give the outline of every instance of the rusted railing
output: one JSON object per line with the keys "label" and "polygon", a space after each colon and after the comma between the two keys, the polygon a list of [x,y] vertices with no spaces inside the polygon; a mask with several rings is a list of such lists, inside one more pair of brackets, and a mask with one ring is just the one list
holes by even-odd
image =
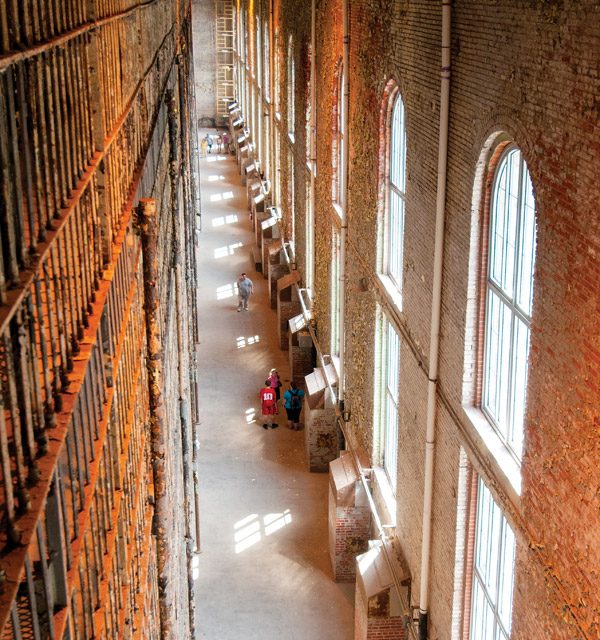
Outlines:
{"label": "rusted railing", "polygon": [[[132,213],[139,194],[162,197],[169,173],[160,156],[169,146],[165,92],[179,87],[181,122],[189,129],[191,115],[189,53],[185,46],[191,36],[188,6],[176,17],[168,0],[137,2],[133,0],[68,0],[59,2],[9,0],[0,4],[0,55],[11,62],[0,65],[0,481],[0,638],[160,638],[159,601],[156,544],[151,525],[154,512],[153,475],[151,470],[142,252]],[[113,17],[128,16],[138,9],[146,26],[156,25],[154,34],[145,33],[144,52],[124,62],[121,55],[137,36],[137,22]],[[191,200],[196,185],[188,169],[195,145],[188,132],[180,140],[183,192]],[[182,231],[181,256],[187,270],[193,269],[193,213]],[[161,229],[161,241],[169,245],[161,268],[170,274],[174,248],[168,227]],[[195,274],[187,279],[186,303],[194,298]]]}

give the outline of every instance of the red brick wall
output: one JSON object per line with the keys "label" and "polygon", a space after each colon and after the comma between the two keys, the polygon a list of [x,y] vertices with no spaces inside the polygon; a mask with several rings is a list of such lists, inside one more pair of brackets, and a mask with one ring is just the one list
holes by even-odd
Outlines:
{"label": "red brick wall", "polygon": [[[587,0],[576,3],[534,0],[519,5],[503,0],[488,4],[469,0],[452,6],[452,71],[436,444],[430,598],[430,636],[443,640],[450,639],[455,598],[455,555],[465,532],[457,529],[460,447],[494,495],[517,535],[513,638],[595,638],[599,636],[600,582],[598,431],[600,341],[598,334],[600,223],[600,171],[599,84],[600,37],[597,3]],[[374,453],[374,330],[377,305],[396,323],[402,339],[397,510],[397,531],[413,580],[413,600],[418,599],[420,583],[422,503],[435,222],[439,114],[441,3],[418,0],[352,0],[350,7],[350,152],[346,350],[346,399],[352,410],[349,439]],[[486,242],[482,236],[483,156],[492,134],[501,130],[521,147],[532,177],[536,201],[538,237],[522,495],[518,496],[465,417],[462,406],[476,399],[477,384],[480,253]],[[329,345],[331,235],[341,222],[331,203],[335,67],[342,53],[341,1],[317,2],[317,141],[315,311],[322,345]],[[394,80],[405,103],[408,151],[402,311],[396,309],[377,282],[378,223],[381,210],[382,104],[389,79]],[[310,34],[309,2],[282,0],[275,2],[282,44],[292,32],[295,42],[297,119],[306,96],[307,58],[300,53]],[[304,125],[298,119],[294,145],[281,136],[281,149],[295,158],[296,238],[303,238],[306,184]],[[281,184],[287,188],[289,163],[281,161]],[[281,112],[285,115],[287,95],[283,90]],[[286,192],[280,200],[288,216]],[[284,49],[281,68],[286,69]]]}

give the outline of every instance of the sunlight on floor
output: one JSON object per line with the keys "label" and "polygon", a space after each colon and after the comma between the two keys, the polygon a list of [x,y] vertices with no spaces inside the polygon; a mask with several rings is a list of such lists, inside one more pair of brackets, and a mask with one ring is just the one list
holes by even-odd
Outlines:
{"label": "sunlight on floor", "polygon": [[214,255],[215,259],[225,257],[230,255],[234,255],[236,249],[242,246],[242,243],[238,242],[228,246],[218,248],[214,250]]}
{"label": "sunlight on floor", "polygon": [[217,300],[219,300],[230,297],[234,296],[237,292],[237,287],[233,284],[228,284],[217,288],[216,292],[217,294]]}
{"label": "sunlight on floor", "polygon": [[252,514],[239,521],[234,524],[234,530],[235,552],[240,553],[262,540],[261,531],[265,538],[293,521],[292,520],[290,509],[286,509],[281,513],[269,513],[264,516],[261,523],[258,514]]}
{"label": "sunlight on floor", "polygon": [[247,424],[251,424],[256,422],[255,417],[255,411],[253,408],[249,408],[251,409],[246,410],[246,420]]}
{"label": "sunlight on floor", "polygon": [[232,191],[228,191],[226,192],[214,194],[210,196],[210,201],[213,202],[230,199],[234,197],[234,195]]}
{"label": "sunlight on floor", "polygon": [[213,227],[224,226],[222,225],[238,222],[238,215],[233,214],[222,217],[213,218],[212,223]]}
{"label": "sunlight on floor", "polygon": [[224,176],[222,175],[212,175],[208,176],[208,182],[213,182],[219,180],[224,180]]}
{"label": "sunlight on floor", "polygon": [[238,349],[243,348],[248,345],[257,344],[260,340],[259,335],[249,336],[251,337],[246,338],[242,336],[238,337],[236,341]]}
{"label": "sunlight on floor", "polygon": [[220,155],[214,156],[216,155],[210,155],[206,158],[207,162],[215,162],[219,160],[223,160],[226,159],[226,156]]}

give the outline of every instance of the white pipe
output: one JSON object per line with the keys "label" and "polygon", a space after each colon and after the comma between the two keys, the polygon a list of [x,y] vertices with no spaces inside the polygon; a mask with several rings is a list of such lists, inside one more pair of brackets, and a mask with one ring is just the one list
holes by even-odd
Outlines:
{"label": "white pipe", "polygon": [[[315,223],[315,181],[316,159],[316,0],[312,0],[311,9],[311,85],[310,89],[311,93],[311,121],[310,125],[311,133],[310,170],[309,225],[310,261],[310,273],[307,272],[307,279],[310,284],[311,292],[314,287],[315,233],[314,229]],[[314,296],[311,295],[311,309]]]}
{"label": "white pipe", "polygon": [[442,0],[442,31],[440,109],[436,214],[433,292],[431,323],[428,394],[423,520],[423,528],[420,590],[419,637],[423,640],[427,637],[427,622],[429,606],[430,566],[430,551],[431,535],[436,412],[439,352],[439,340],[441,305],[446,191],[450,77],[451,0]]}
{"label": "white pipe", "polygon": [[274,74],[275,70],[274,57],[277,53],[274,49],[274,0],[270,0],[269,27],[269,95],[270,99],[269,106],[269,116],[270,120],[269,129],[270,160],[270,166],[272,190],[271,202],[274,206],[277,203],[280,196],[278,192],[276,175],[279,159],[275,158],[275,149],[276,151],[275,137],[277,134],[276,128],[275,107],[275,87]]}
{"label": "white pipe", "polygon": [[346,253],[347,231],[348,183],[349,139],[348,133],[349,129],[348,115],[349,111],[349,33],[348,6],[349,0],[343,0],[343,59],[342,63],[343,83],[343,108],[342,112],[343,128],[342,133],[344,143],[342,157],[341,178],[343,179],[342,200],[341,206],[342,210],[341,228],[340,269],[339,281],[340,283],[339,292],[340,362],[338,398],[341,405],[344,401],[345,367],[345,347],[344,332],[346,305]]}

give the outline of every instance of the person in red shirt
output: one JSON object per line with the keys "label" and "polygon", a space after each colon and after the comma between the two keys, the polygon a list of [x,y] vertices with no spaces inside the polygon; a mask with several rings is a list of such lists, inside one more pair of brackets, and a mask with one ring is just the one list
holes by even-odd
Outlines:
{"label": "person in red shirt", "polygon": [[265,381],[265,388],[261,389],[260,393],[260,397],[262,405],[262,411],[265,421],[263,425],[263,429],[273,428],[277,428],[278,424],[272,422],[272,417],[276,412],[276,395],[275,390],[271,388],[270,378]]}

